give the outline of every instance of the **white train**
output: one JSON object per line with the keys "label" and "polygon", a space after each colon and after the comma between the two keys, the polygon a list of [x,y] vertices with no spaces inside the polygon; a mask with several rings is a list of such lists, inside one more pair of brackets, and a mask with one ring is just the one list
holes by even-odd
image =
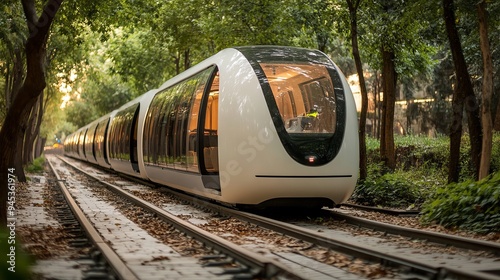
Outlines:
{"label": "white train", "polygon": [[335,64],[324,54],[315,50],[277,46],[251,46],[226,49],[167,81],[159,88],[148,92],[109,114],[78,130],[66,138],[64,154],[124,173],[234,206],[278,207],[282,206],[313,207],[332,206],[346,201],[353,192],[357,180],[359,159],[357,116],[352,94],[344,76]]}

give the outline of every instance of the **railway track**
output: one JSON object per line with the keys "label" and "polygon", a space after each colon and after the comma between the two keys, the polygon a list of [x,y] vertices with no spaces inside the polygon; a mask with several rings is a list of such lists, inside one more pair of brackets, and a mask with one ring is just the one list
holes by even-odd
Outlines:
{"label": "railway track", "polygon": [[137,280],[139,279],[135,273],[131,271],[129,267],[125,263],[118,255],[103,239],[79,207],[76,201],[72,197],[65,185],[63,180],[49,159],[48,163],[56,179],[62,193],[68,205],[71,209],[75,217],[79,222],[82,228],[86,233],[91,242],[95,245],[102,254],[107,263],[117,276],[121,279]]}
{"label": "railway track", "polygon": [[[106,188],[136,205],[146,210],[174,227],[179,231],[193,238],[206,246],[210,247],[215,252],[220,252],[242,266],[232,270],[227,268],[225,273],[230,274],[239,274],[239,277],[252,279],[259,278],[272,279],[278,277],[281,279],[302,279],[302,277],[296,275],[281,263],[260,255],[203,230],[173,215],[153,204],[131,194],[123,190],[119,187],[103,181],[67,162],[66,164],[106,186]],[[64,193],[75,214],[92,241],[99,248],[110,265],[120,279],[142,279],[135,273],[132,270],[104,240],[79,208],[57,173],[51,162],[53,159],[49,159],[49,163],[53,171],[58,177],[58,182]],[[206,256],[202,258],[206,260],[213,258],[218,260],[216,262],[208,263],[207,266],[212,266],[219,262],[220,259],[225,259],[219,264],[224,265],[228,265],[228,260],[216,254],[213,256]],[[234,264],[229,265],[234,269]]]}
{"label": "railway track", "polygon": [[[314,230],[249,213],[243,212],[204,202],[203,206],[226,216],[244,220],[248,222],[312,244],[311,246],[320,246],[333,251],[339,252],[368,261],[378,263],[392,267],[396,267],[401,270],[403,274],[415,274],[422,278],[445,279],[500,279],[498,272],[493,269],[480,269],[474,270],[444,265],[434,262],[426,262],[409,257],[405,257],[400,255],[388,252],[384,252],[372,247],[357,243],[339,239]],[[271,272],[265,272],[262,274],[267,276],[275,274],[279,269],[288,270],[280,263],[276,264],[269,262],[263,267],[272,267]],[[405,232],[400,228],[394,228],[391,230],[381,229],[382,225],[377,225],[377,229],[391,234]],[[362,226],[367,226],[365,220],[363,225],[354,221],[349,216],[343,215],[334,217]],[[185,200],[194,200],[193,204],[199,204],[199,199],[176,192],[176,196],[179,195]],[[413,238],[423,238],[441,243],[445,242],[442,236],[438,239],[433,239],[429,237],[423,237],[421,232],[419,236],[413,236]],[[116,193],[124,193],[120,195],[128,195],[120,188],[106,182],[110,189],[116,189]],[[149,205],[148,208],[153,211],[160,210],[157,205]],[[248,265],[252,265],[253,261],[241,261]],[[465,247],[475,247],[475,245],[459,245]],[[299,272],[295,277],[302,278]],[[458,245],[446,241],[446,244]],[[231,254],[235,259],[239,256]],[[215,248],[220,245],[210,245]],[[485,246],[492,245],[486,242]],[[210,244],[211,240],[206,242]],[[458,243],[462,244],[463,240]],[[99,179],[94,176],[94,179]]]}

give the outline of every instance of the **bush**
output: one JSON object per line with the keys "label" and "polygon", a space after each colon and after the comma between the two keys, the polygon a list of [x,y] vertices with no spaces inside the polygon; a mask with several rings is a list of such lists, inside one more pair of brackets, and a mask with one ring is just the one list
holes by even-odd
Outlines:
{"label": "bush", "polygon": [[[418,172],[408,172],[400,170],[393,173],[382,174],[384,168],[379,165],[378,168],[370,169],[368,179],[358,184],[351,198],[355,203],[370,206],[374,206],[400,208],[410,209],[419,208],[429,195],[431,189],[435,188],[435,184],[441,184],[440,180],[436,180],[431,176],[425,175]],[[378,172],[378,175],[373,174]]]}
{"label": "bush", "polygon": [[460,180],[466,182],[457,184],[447,185],[449,154],[449,138],[444,136],[435,138],[408,136],[395,136],[397,166],[397,170],[394,172],[384,169],[379,154],[379,140],[367,137],[368,178],[363,182],[359,182],[351,199],[355,203],[372,206],[404,208],[423,208],[423,214],[422,221],[426,223],[435,222],[447,227],[454,227],[484,233],[492,231],[500,231],[500,171],[500,132],[495,132],[493,136],[493,145],[490,172],[494,174],[487,179],[479,182],[474,182],[474,170],[470,160],[470,141],[468,135],[463,135],[460,154],[460,163],[461,167]]}
{"label": "bush", "polygon": [[422,221],[426,223],[435,222],[446,227],[456,228],[469,230],[481,233],[486,233],[496,231],[500,231],[500,199],[500,171],[478,182],[470,181],[448,185],[437,189],[430,199],[424,205],[422,212]]}
{"label": "bush", "polygon": [[379,155],[379,140],[367,137],[368,178],[363,182],[359,182],[351,199],[356,203],[371,206],[402,208],[419,208],[435,187],[445,184],[447,176],[447,169],[449,142],[447,137],[434,138],[410,136],[395,137],[397,166],[397,170],[393,172],[384,168]]}
{"label": "bush", "polygon": [[44,156],[42,156],[37,158],[30,164],[29,164],[25,167],[25,171],[28,173],[42,173],[44,170],[45,159]]}

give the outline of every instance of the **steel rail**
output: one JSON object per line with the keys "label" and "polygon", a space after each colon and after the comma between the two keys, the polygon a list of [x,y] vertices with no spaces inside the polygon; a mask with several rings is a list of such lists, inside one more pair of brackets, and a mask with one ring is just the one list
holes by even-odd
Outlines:
{"label": "steel rail", "polygon": [[72,164],[63,158],[59,157],[59,159],[78,171],[106,186],[107,189],[121,196],[137,205],[154,213],[160,218],[169,223],[179,230],[214,249],[224,253],[241,263],[260,270],[258,277],[271,278],[281,273],[295,279],[303,279],[302,277],[290,270],[291,269],[279,262],[251,251],[228,241],[220,237],[193,225],[192,224],[177,217],[160,208],[153,204],[131,194],[114,185],[104,181],[88,173],[76,166]]}
{"label": "steel rail", "polygon": [[50,160],[47,161],[50,167],[57,180],[57,182],[70,208],[91,241],[102,253],[108,264],[120,279],[133,280],[137,280],[139,279],[121,259],[116,253],[102,238],[98,232],[87,218],[67,189],[66,186]]}
{"label": "steel rail", "polygon": [[498,243],[488,241],[472,239],[453,235],[410,228],[380,222],[336,212],[328,211],[331,216],[337,219],[343,220],[350,224],[357,225],[362,227],[369,228],[379,231],[408,237],[418,239],[424,239],[433,242],[455,246],[461,248],[475,250],[480,250],[494,253],[496,255],[500,255],[500,244]]}

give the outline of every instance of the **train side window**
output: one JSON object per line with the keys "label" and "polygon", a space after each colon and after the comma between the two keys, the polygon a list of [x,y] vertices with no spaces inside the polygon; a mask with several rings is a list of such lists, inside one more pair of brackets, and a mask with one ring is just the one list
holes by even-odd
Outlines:
{"label": "train side window", "polygon": [[165,115],[163,108],[165,105],[164,99],[160,97],[166,93],[162,93],[159,97],[154,99],[151,105],[150,110],[148,113],[146,125],[149,126],[150,133],[144,135],[150,137],[143,143],[148,143],[147,145],[148,149],[143,151],[147,158],[146,163],[157,165],[165,165],[165,152],[162,144],[165,139],[165,134],[163,133],[165,125],[164,121]]}
{"label": "train side window", "polygon": [[122,111],[118,112],[112,121],[110,133],[110,158],[121,160],[131,161],[131,154],[133,151],[133,145],[137,143],[133,143],[134,132],[133,130],[134,126],[134,122],[138,113],[139,104],[130,106]]}
{"label": "train side window", "polygon": [[198,155],[197,150],[198,136],[197,134],[199,129],[198,127],[201,105],[202,98],[209,79],[215,68],[211,67],[200,73],[197,79],[197,83],[190,89],[189,113],[185,115],[186,119],[184,119],[183,128],[183,136],[184,141],[183,146],[186,152],[185,155],[187,170],[195,172],[199,172],[198,163]]}
{"label": "train side window", "polygon": [[175,95],[177,90],[177,86],[175,86],[169,90],[170,94],[166,100],[166,106],[165,110],[166,116],[164,119],[164,128],[165,130],[162,136],[165,135],[165,145],[160,146],[166,148],[165,161],[166,159],[166,166],[170,168],[175,168],[174,161],[176,160],[175,147],[175,121],[177,109],[177,96]]}
{"label": "train side window", "polygon": [[201,97],[211,73],[213,72],[214,67],[209,68],[159,92],[155,95],[147,112],[145,121],[144,148],[144,160],[146,165],[158,166],[194,172],[199,172],[197,154],[197,131],[199,110]]}
{"label": "train side window", "polygon": [[170,88],[156,94],[152,101],[146,116],[145,123],[145,129],[143,147],[144,160],[146,165],[163,166],[167,166],[167,141],[168,133],[167,135],[168,123],[168,113],[170,110],[172,93]]}
{"label": "train side window", "polygon": [[96,139],[98,126],[99,124],[97,123],[93,128],[93,135],[91,144],[92,146],[92,152],[94,160],[96,160]]}
{"label": "train side window", "polygon": [[78,155],[81,157],[85,157],[84,148],[84,146],[85,134],[83,130],[79,132],[78,147]]}
{"label": "train side window", "polygon": [[104,158],[105,162],[109,165],[109,162],[107,158],[107,154],[106,141],[105,141],[109,123],[109,119],[108,119],[101,121],[98,125],[96,131],[95,142],[95,146],[96,158]]}
{"label": "train side window", "polygon": [[88,128],[86,132],[85,143],[85,153],[87,158],[93,158],[95,161],[95,151],[94,146],[95,138],[95,134],[97,126],[97,124],[94,124]]}
{"label": "train side window", "polygon": [[198,81],[194,80],[191,82],[184,83],[180,86],[179,91],[179,97],[176,118],[175,137],[176,141],[175,146],[175,158],[174,165],[175,169],[183,170],[187,170],[187,154],[186,133],[188,126],[188,121],[191,99]]}

